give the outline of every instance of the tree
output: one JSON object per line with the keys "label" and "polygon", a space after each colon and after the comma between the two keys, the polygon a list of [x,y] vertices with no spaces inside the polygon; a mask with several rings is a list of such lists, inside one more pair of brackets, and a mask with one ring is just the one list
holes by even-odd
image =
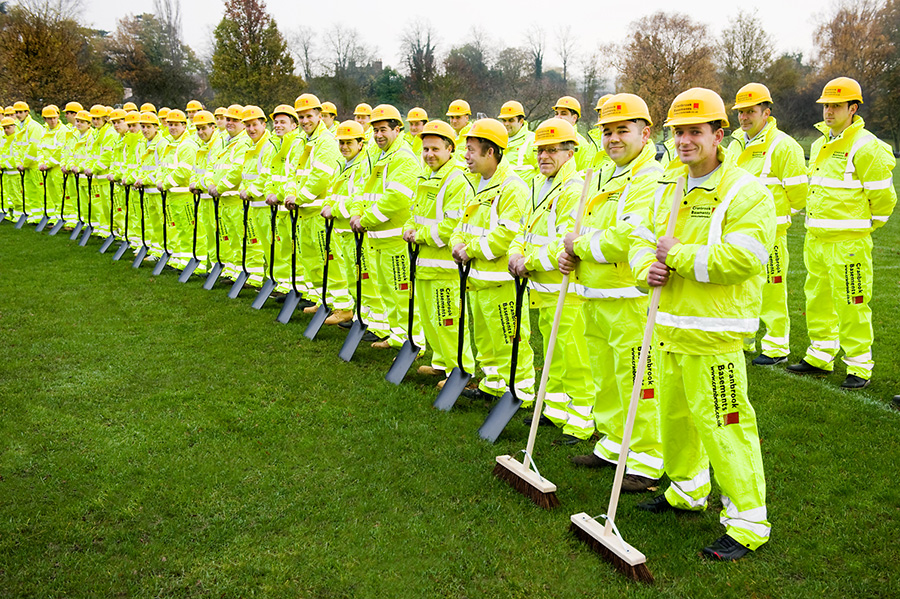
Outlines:
{"label": "tree", "polygon": [[287,49],[287,45],[276,24],[266,10],[264,0],[226,0],[225,14],[214,32],[214,45],[210,83],[216,93],[216,101],[223,105],[234,103],[258,105],[267,109],[281,103],[288,102],[297,96],[304,86],[303,79],[294,75],[294,63]]}
{"label": "tree", "polygon": [[575,55],[577,41],[572,31],[571,25],[567,25],[559,28],[556,39],[556,50],[562,63],[562,75],[564,83],[568,84],[568,65]]}
{"label": "tree", "polygon": [[886,65],[878,80],[879,96],[874,104],[875,112],[874,124],[890,134],[895,149],[900,149],[900,0],[887,0],[881,14],[883,32],[891,47],[891,51],[886,60]]}
{"label": "tree", "polygon": [[435,31],[429,22],[418,19],[405,28],[405,32],[402,38],[402,59],[409,74],[409,90],[414,101],[421,101],[431,96],[437,74]]}
{"label": "tree", "polygon": [[401,105],[404,101],[404,94],[406,87],[405,81],[402,75],[395,70],[390,68],[384,68],[379,76],[372,81],[370,97],[372,97],[374,102],[390,104],[397,106]]}
{"label": "tree", "polygon": [[771,35],[764,30],[756,12],[748,13],[741,10],[730,26],[724,30],[717,46],[717,54],[722,85],[722,95],[728,101],[736,95],[738,89],[749,82],[763,82],[764,74],[772,62],[774,42]]}
{"label": "tree", "polygon": [[371,62],[371,51],[363,44],[358,30],[335,23],[325,34],[325,50],[330,59],[325,65],[330,72],[331,77],[323,77],[321,81],[316,81],[320,91],[327,93],[337,105],[339,109],[351,108],[361,101],[368,85],[369,79],[373,74],[380,74],[380,68],[370,70],[368,66]]}
{"label": "tree", "polygon": [[892,49],[884,31],[880,6],[871,0],[859,0],[851,3],[845,0],[837,9],[830,19],[820,24],[814,39],[823,77],[829,79],[839,76],[847,76],[856,79],[862,86],[864,93],[868,90],[875,90],[879,76],[886,68]]}
{"label": "tree", "polygon": [[311,28],[306,26],[302,26],[290,32],[287,36],[287,41],[289,49],[295,60],[299,65],[302,77],[308,82],[312,80],[314,76],[313,68],[316,62],[315,53],[315,43],[314,39],[316,35],[315,31]]}
{"label": "tree", "polygon": [[821,119],[820,105],[814,104],[822,87],[816,89],[808,82],[814,71],[812,66],[804,63],[802,54],[788,54],[780,56],[773,61],[766,71],[764,78],[774,100],[773,113],[777,118],[779,128],[791,135],[812,129],[812,124]]}
{"label": "tree", "polygon": [[534,78],[540,80],[543,75],[543,62],[546,46],[546,35],[543,29],[537,24],[532,24],[529,28],[526,34],[526,46],[532,58]]}

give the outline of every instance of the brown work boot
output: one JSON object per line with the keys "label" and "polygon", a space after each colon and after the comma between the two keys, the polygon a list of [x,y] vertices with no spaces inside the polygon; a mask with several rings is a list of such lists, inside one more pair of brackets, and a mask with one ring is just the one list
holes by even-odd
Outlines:
{"label": "brown work boot", "polygon": [[338,325],[345,322],[350,322],[353,316],[353,312],[349,310],[335,310],[332,314],[328,316],[324,322],[324,324],[331,325]]}
{"label": "brown work boot", "polygon": [[389,341],[386,339],[383,340],[374,342],[371,345],[372,348],[383,349],[388,349],[391,347]]}
{"label": "brown work boot", "polygon": [[593,453],[589,454],[570,456],[570,461],[575,465],[590,468],[614,467],[617,465],[599,457]]}
{"label": "brown work boot", "polygon": [[429,365],[422,365],[418,367],[417,372],[418,374],[423,375],[441,377],[445,377],[445,370],[440,369],[436,369]]}
{"label": "brown work boot", "polygon": [[622,485],[622,489],[624,492],[633,493],[654,492],[658,490],[659,486],[659,480],[631,474],[626,474],[623,479]]}
{"label": "brown work boot", "polygon": [[304,307],[303,312],[307,314],[313,314],[317,312],[320,306],[316,305],[311,305],[313,306]]}

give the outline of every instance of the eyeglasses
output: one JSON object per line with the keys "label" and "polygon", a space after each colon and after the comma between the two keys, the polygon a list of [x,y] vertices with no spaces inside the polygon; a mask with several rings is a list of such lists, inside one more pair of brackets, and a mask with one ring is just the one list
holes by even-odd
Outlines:
{"label": "eyeglasses", "polygon": [[540,147],[533,150],[534,155],[538,156],[542,153],[548,154],[549,156],[553,156],[559,152],[566,151],[562,148],[557,147],[555,148],[550,148]]}

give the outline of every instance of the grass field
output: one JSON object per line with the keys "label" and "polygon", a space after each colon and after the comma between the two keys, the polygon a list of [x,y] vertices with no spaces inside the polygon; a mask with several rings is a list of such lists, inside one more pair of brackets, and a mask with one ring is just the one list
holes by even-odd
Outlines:
{"label": "grass field", "polygon": [[[546,513],[491,476],[494,456],[523,449],[528,429],[517,418],[494,447],[475,435],[488,406],[463,399],[450,414],[432,410],[433,382],[413,374],[398,388],[382,380],[393,353],[363,347],[349,365],[336,358],[344,333],[328,326],[314,343],[301,337],[305,316],[286,326],[274,322],[277,305],[250,310],[251,293],[228,301],[225,286],[204,292],[198,279],[182,286],[171,271],[157,277],[97,253],[98,241],[82,249],[62,235],[53,238],[0,224],[0,597],[302,597],[307,598],[830,597],[899,597],[897,531],[900,527],[900,490],[896,478],[900,441],[900,414],[890,407],[890,396],[900,392],[900,293],[900,229],[896,218],[875,236],[875,375],[870,387],[854,394],[838,391],[844,368],[824,380],[803,379],[776,369],[750,369],[750,393],[757,412],[767,476],[771,542],[738,564],[711,563],[699,558],[699,549],[721,534],[718,498],[700,515],[650,515],[633,508],[644,497],[624,496],[617,521],[626,539],[645,552],[658,584],[651,588],[625,580],[567,532],[571,512],[604,513],[613,473],[574,470],[567,458],[588,448],[555,445],[559,432],[541,429],[536,454],[543,474],[558,485],[562,507]],[[794,361],[804,348],[802,223],[790,230]]]}

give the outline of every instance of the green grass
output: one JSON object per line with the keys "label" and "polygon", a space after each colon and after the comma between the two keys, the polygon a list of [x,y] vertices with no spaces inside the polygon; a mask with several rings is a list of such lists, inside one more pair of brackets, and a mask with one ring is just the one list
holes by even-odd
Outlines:
{"label": "green grass", "polygon": [[[398,388],[383,381],[392,354],[363,347],[349,365],[336,358],[344,333],[327,326],[314,343],[301,338],[305,317],[285,327],[275,322],[276,305],[250,310],[250,294],[228,301],[224,286],[207,293],[196,280],[181,286],[171,272],[158,277],[98,254],[96,241],[81,249],[62,235],[52,238],[0,224],[0,597],[511,597],[896,597],[900,503],[895,460],[900,453],[900,415],[889,407],[890,396],[900,391],[898,229],[896,219],[876,235],[875,374],[871,387],[853,394],[838,391],[844,367],[823,382],[791,376],[780,369],[750,369],[751,398],[757,411],[767,476],[771,542],[738,564],[710,563],[699,558],[699,549],[721,533],[717,507],[699,515],[649,515],[633,508],[641,498],[624,496],[617,522],[627,540],[646,553],[657,584],[650,588],[625,580],[566,531],[571,512],[604,513],[613,473],[576,471],[567,461],[574,450],[553,444],[559,432],[541,430],[536,449],[542,473],[558,485],[562,508],[545,513],[491,476],[494,455],[522,449],[528,431],[517,419],[494,447],[475,435],[488,406],[462,400],[450,414],[433,410],[434,384],[413,374]],[[804,345],[802,223],[790,230],[792,308],[795,360]]]}

